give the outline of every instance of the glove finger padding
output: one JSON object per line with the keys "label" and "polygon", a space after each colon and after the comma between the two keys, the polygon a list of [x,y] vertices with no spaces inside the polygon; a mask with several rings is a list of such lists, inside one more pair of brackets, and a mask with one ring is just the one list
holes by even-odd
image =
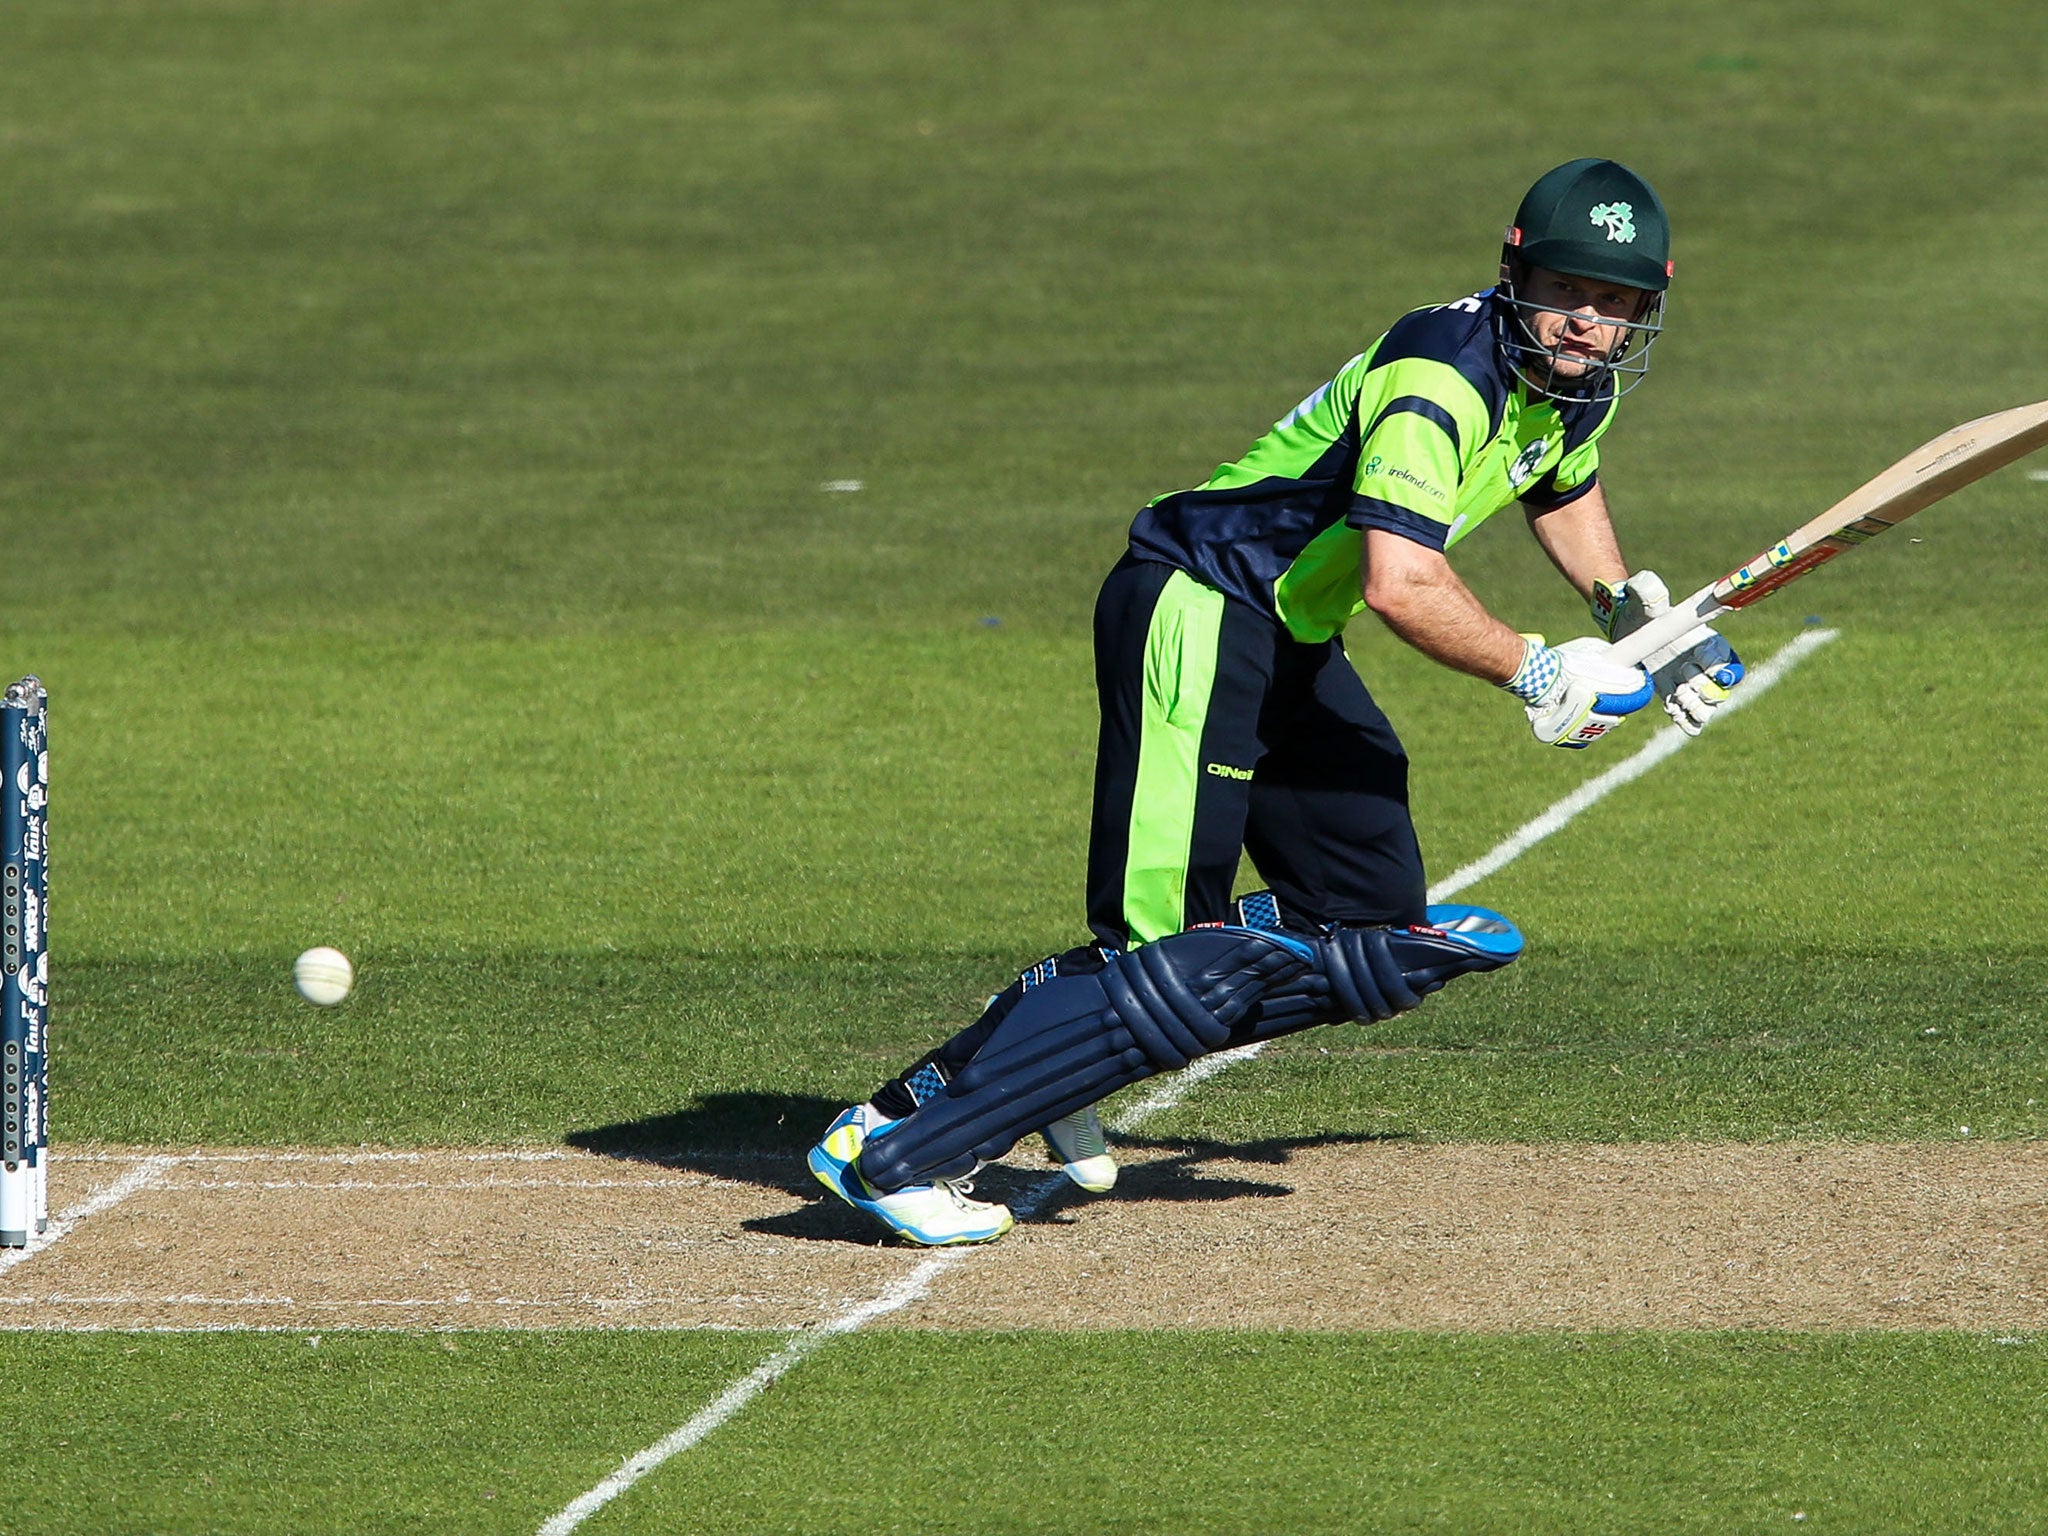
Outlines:
{"label": "glove finger padding", "polygon": [[1652,677],[1669,716],[1688,735],[1698,735],[1717,708],[1727,701],[1733,688],[1742,681],[1747,672],[1734,650],[1722,636],[1709,630],[1709,637],[1691,646],[1686,652],[1654,671]]}
{"label": "glove finger padding", "polygon": [[1669,610],[1669,588],[1655,572],[1646,569],[1615,583],[1595,579],[1588,607],[1603,637],[1612,643]]}
{"label": "glove finger padding", "polygon": [[[1673,721],[1689,735],[1697,735],[1744,674],[1743,666],[1728,642],[1710,627],[1703,624],[1643,659],[1642,666],[1651,676],[1655,691]],[[1611,641],[1617,641],[1670,610],[1669,590],[1655,571],[1643,570],[1614,585],[1595,580],[1590,606],[1597,624]]]}

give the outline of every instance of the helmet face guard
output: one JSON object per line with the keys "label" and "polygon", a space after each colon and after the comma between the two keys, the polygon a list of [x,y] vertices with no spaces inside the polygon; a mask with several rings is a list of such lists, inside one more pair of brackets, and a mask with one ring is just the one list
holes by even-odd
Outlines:
{"label": "helmet face guard", "polygon": [[[1619,328],[1615,342],[1605,361],[1565,350],[1563,343],[1569,327],[1559,327],[1557,344],[1546,347],[1538,338],[1535,317],[1554,314],[1570,320],[1586,318],[1582,312],[1541,304],[1519,294],[1519,279],[1525,275],[1526,267],[1510,250],[1504,255],[1495,311],[1497,340],[1505,359],[1532,387],[1553,398],[1590,400],[1601,396],[1610,387],[1617,398],[1635,388],[1648,373],[1651,347],[1662,329],[1665,292],[1647,291],[1633,318],[1625,319],[1600,318],[1600,324]],[[1577,364],[1577,372],[1562,370],[1559,364]]]}

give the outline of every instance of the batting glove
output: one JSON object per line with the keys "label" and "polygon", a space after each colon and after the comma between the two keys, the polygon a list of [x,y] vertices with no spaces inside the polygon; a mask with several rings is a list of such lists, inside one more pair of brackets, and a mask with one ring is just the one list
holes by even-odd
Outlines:
{"label": "batting glove", "polygon": [[[1696,737],[1746,674],[1744,666],[1726,639],[1704,624],[1670,646],[1644,659],[1667,715],[1687,734]],[[1644,570],[1614,585],[1596,580],[1590,605],[1596,623],[1611,642],[1619,639],[1669,610],[1669,590],[1655,572]]]}
{"label": "batting glove", "polygon": [[1522,698],[1534,737],[1543,744],[1581,750],[1601,738],[1622,719],[1645,706],[1655,694],[1652,681],[1641,668],[1617,665],[1604,659],[1606,643],[1591,635],[1550,648],[1539,635],[1525,635],[1525,654],[1515,675],[1500,686]]}

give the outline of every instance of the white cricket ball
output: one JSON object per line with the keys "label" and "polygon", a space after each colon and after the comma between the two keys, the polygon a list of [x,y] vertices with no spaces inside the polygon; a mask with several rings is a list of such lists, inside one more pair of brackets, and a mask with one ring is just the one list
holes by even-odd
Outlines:
{"label": "white cricket ball", "polygon": [[308,1002],[322,1006],[337,1005],[349,995],[353,980],[353,967],[345,955],[332,947],[321,946],[309,949],[297,957],[293,967],[293,978],[296,989]]}

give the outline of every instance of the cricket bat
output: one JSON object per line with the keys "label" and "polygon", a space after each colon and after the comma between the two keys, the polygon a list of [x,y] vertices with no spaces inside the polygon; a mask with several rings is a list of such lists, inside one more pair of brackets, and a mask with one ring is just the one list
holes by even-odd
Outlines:
{"label": "cricket bat", "polygon": [[1961,425],[1929,441],[1778,542],[1607,648],[1606,659],[1625,665],[1639,665],[1725,613],[1747,607],[1841,553],[1870,539],[1963,487],[2048,444],[2048,400],[1999,412]]}

